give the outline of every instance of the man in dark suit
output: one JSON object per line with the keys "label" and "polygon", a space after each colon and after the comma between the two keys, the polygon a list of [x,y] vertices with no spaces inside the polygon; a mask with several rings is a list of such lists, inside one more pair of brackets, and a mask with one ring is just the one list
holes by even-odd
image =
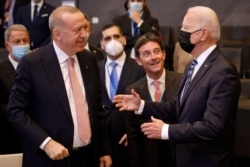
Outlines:
{"label": "man in dark suit", "polygon": [[[23,24],[29,30],[31,41],[31,49],[34,49],[43,46],[47,45],[51,40],[51,35],[50,33],[48,19],[51,13],[54,9],[52,6],[44,2],[44,0],[32,0],[29,4],[22,6],[18,11],[17,17],[16,19],[16,23],[21,24]],[[34,15],[35,11],[36,5],[37,7],[37,14]]]}
{"label": "man in dark suit", "polygon": [[[141,127],[142,132],[149,138],[169,140],[172,143],[176,144],[176,167],[185,167],[189,166],[196,167],[236,167],[233,148],[236,123],[236,114],[240,90],[240,80],[236,69],[229,60],[222,55],[218,48],[217,43],[220,38],[220,26],[218,18],[215,12],[210,8],[201,6],[197,6],[188,9],[183,21],[181,29],[179,33],[179,38],[180,46],[186,51],[190,53],[194,58],[193,62],[187,66],[177,95],[175,99],[168,102],[155,104],[141,101],[139,95],[133,90],[132,95],[116,96],[114,102],[119,103],[115,106],[120,107],[120,110],[132,110],[144,117],[153,119],[151,123],[144,123]],[[158,119],[171,122],[167,124]]]}
{"label": "man in dark suit", "polygon": [[125,46],[125,50],[128,56],[134,57],[134,53],[133,51],[131,52],[135,44],[138,37],[146,33],[147,32],[151,32],[155,34],[155,35],[159,35],[159,26],[158,21],[156,18],[152,17],[146,3],[146,0],[141,0],[137,2],[133,0],[126,0],[125,5],[125,7],[127,11],[127,13],[123,15],[115,17],[113,21],[115,23],[119,25],[120,26],[125,37],[127,42]]}
{"label": "man in dark suit", "polygon": [[[138,38],[135,46],[136,52],[136,60],[138,64],[142,66],[146,72],[146,76],[137,81],[131,85],[126,88],[128,94],[133,89],[139,94],[142,99],[152,101],[162,102],[172,100],[176,94],[178,89],[179,84],[181,80],[182,75],[174,72],[169,71],[164,69],[164,62],[166,54],[162,43],[159,37],[151,33],[147,33]],[[170,148],[168,141],[164,140],[155,140],[149,139],[140,131],[140,127],[143,123],[151,121],[148,119],[142,119],[137,115],[132,112],[128,112],[126,118],[126,122],[128,142],[129,153],[130,155],[131,167],[170,167],[174,166],[174,160],[171,154],[171,150],[174,150],[174,147]],[[160,95],[158,100],[156,93],[157,90],[153,83],[156,81],[159,82]]]}
{"label": "man in dark suit", "polygon": [[[99,62],[99,67],[101,79],[101,86],[103,95],[102,102],[103,107],[107,116],[105,123],[106,123],[105,128],[108,130],[107,139],[105,142],[106,146],[110,152],[112,159],[113,164],[112,167],[125,167],[129,166],[129,162],[127,148],[126,149],[127,143],[125,125],[125,120],[124,113],[119,112],[118,108],[115,107],[112,101],[114,94],[124,93],[127,86],[131,84],[145,75],[144,70],[134,60],[129,57],[127,57],[124,51],[124,45],[126,44],[126,40],[122,33],[120,27],[112,23],[104,26],[101,32],[102,36],[101,45],[105,51],[107,55],[105,59]],[[114,81],[109,78],[116,72],[116,80]],[[116,66],[112,70],[111,64],[116,62]]]}
{"label": "man in dark suit", "polygon": [[[102,136],[99,136],[102,127],[99,123],[103,117],[103,110],[101,104],[101,93],[98,66],[94,57],[84,50],[84,43],[87,33],[85,28],[87,23],[84,15],[79,9],[69,6],[62,6],[54,10],[50,17],[50,25],[53,42],[45,47],[40,48],[26,56],[22,58],[18,66],[8,104],[7,118],[24,139],[23,162],[23,167],[92,167],[99,166],[99,156],[101,161],[102,165],[111,166],[111,159],[108,155],[102,156],[104,152],[100,149],[101,145]],[[80,120],[85,118],[87,129],[79,130],[83,128]],[[73,89],[76,83],[79,88],[77,92]],[[78,93],[82,98],[78,98],[75,93]],[[73,58],[73,65],[69,62]],[[78,116],[83,113],[87,116]],[[85,134],[88,138],[84,140],[84,136]],[[74,78],[75,82],[70,82]]]}
{"label": "man in dark suit", "polygon": [[21,47],[27,45],[29,46],[29,34],[27,29],[22,25],[11,25],[5,32],[5,46],[9,53],[9,56],[0,63],[0,90],[1,94],[0,99],[0,130],[1,134],[3,134],[0,139],[0,154],[22,153],[22,140],[20,135],[15,131],[7,120],[6,117],[7,106],[10,93],[11,89],[13,83],[12,82],[15,74],[15,70],[17,66],[20,59],[16,56],[17,53],[12,51],[16,51],[12,48],[16,47]]}

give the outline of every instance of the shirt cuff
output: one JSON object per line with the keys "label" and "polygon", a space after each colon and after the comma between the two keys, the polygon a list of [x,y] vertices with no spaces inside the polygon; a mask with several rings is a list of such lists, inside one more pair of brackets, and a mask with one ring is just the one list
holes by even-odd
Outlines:
{"label": "shirt cuff", "polygon": [[161,139],[164,140],[169,140],[169,133],[168,135],[169,124],[164,124],[162,128],[161,135]]}
{"label": "shirt cuff", "polygon": [[143,21],[142,19],[137,25],[137,27],[140,27],[142,25]]}
{"label": "shirt cuff", "polygon": [[51,137],[47,137],[42,143],[40,146],[40,150],[41,148],[43,150],[45,146],[51,139]]}
{"label": "shirt cuff", "polygon": [[143,100],[142,99],[139,107],[137,112],[136,110],[135,113],[135,114],[140,115],[142,114],[144,106],[145,106],[145,101]]}

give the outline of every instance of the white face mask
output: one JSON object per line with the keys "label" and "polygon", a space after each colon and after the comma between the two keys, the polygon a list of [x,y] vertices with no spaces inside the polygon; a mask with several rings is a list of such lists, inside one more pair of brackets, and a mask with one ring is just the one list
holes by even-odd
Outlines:
{"label": "white face mask", "polygon": [[113,56],[115,57],[119,55],[123,52],[124,48],[124,46],[119,42],[115,40],[112,40],[108,42],[105,47],[105,51],[108,55]]}
{"label": "white face mask", "polygon": [[130,5],[130,9],[131,11],[140,12],[143,10],[143,3],[141,2],[130,2],[129,7]]}

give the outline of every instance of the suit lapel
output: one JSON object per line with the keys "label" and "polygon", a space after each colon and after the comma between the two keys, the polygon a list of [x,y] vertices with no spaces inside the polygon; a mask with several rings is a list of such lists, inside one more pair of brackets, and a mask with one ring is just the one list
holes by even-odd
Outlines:
{"label": "suit lapel", "polygon": [[47,46],[47,52],[42,59],[42,63],[43,65],[49,80],[57,97],[64,109],[64,111],[70,120],[72,121],[72,117],[71,114],[66,90],[65,86],[64,81],[59,63],[55,52],[52,44],[51,44]]}
{"label": "suit lapel", "polygon": [[146,76],[142,78],[138,84],[139,90],[138,88],[138,93],[139,93],[142,99],[148,99],[152,100],[152,97],[151,97],[148,89]]}
{"label": "suit lapel", "polygon": [[117,90],[117,94],[122,93],[121,91],[125,89],[124,88],[128,86],[128,81],[130,81],[130,77],[132,77],[128,74],[131,74],[133,72],[133,68],[131,67],[135,67],[131,64],[131,62],[128,56],[127,55],[123,66],[123,67],[119,81]]}
{"label": "suit lapel", "polygon": [[[177,84],[176,82],[179,80],[167,70],[164,71],[166,71],[165,82],[165,87],[166,99],[163,99],[167,101],[168,101],[174,98],[176,94],[176,90],[178,90],[179,86],[178,82]],[[167,89],[168,91],[168,92],[166,91]]]}
{"label": "suit lapel", "polygon": [[[197,72],[195,76],[191,82],[190,85],[182,99],[182,103],[186,100],[190,93],[193,89],[203,77],[207,71],[211,66],[212,64],[211,62],[215,59],[218,54],[218,49],[216,48],[207,58],[204,62],[200,68]],[[182,89],[181,90],[182,92]]]}

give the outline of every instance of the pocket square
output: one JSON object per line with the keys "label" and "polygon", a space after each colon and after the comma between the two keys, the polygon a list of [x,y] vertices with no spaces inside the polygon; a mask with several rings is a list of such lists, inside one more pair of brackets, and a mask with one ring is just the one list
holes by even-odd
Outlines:
{"label": "pocket square", "polygon": [[48,14],[45,14],[41,15],[41,17],[46,17],[50,15]]}

